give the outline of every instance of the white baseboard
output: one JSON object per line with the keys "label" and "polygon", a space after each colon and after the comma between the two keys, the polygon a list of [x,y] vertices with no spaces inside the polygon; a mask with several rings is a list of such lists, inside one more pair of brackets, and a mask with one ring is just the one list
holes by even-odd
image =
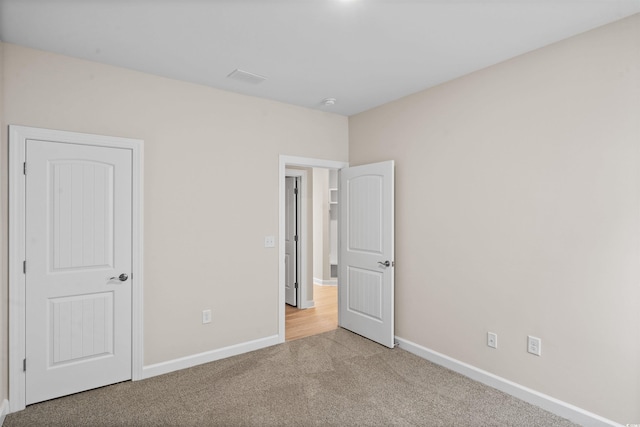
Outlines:
{"label": "white baseboard", "polygon": [[313,279],[313,283],[316,285],[323,286],[337,286],[337,278],[335,278],[328,280],[324,280],[317,278],[314,277]]}
{"label": "white baseboard", "polygon": [[407,351],[432,362],[459,373],[465,376],[506,393],[561,417],[568,419],[580,425],[589,427],[602,426],[613,426],[620,427],[620,424],[575,406],[503,378],[419,345],[396,336],[399,347]]}
{"label": "white baseboard", "polygon": [[192,355],[143,367],[142,372],[142,379],[144,379],[164,374],[210,362],[268,347],[280,343],[279,335],[272,336],[243,343],[215,350]]}
{"label": "white baseboard", "polygon": [[9,403],[7,399],[4,399],[0,408],[0,426],[2,426],[4,422],[6,416],[9,412]]}
{"label": "white baseboard", "polygon": [[300,308],[303,309],[307,309],[312,308],[316,305],[315,304],[313,300],[307,300],[307,301],[301,304]]}

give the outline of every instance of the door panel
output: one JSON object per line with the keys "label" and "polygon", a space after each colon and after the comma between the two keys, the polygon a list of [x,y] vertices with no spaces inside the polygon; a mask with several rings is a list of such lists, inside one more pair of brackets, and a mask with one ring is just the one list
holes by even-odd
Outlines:
{"label": "door panel", "polygon": [[340,173],[340,213],[339,230],[340,252],[339,269],[339,325],[389,347],[394,347],[394,161],[378,163],[342,169]]}
{"label": "door panel", "polygon": [[348,289],[348,310],[373,320],[378,321],[382,321],[383,281],[382,273],[376,271],[366,270],[349,266],[347,283],[349,284]]}
{"label": "door panel", "polygon": [[26,255],[27,261],[26,284],[26,404],[33,403],[125,380],[131,379],[131,280],[112,279],[123,273],[131,275],[132,238],[131,231],[132,159],[131,150],[46,141],[26,140],[26,156],[28,171],[26,178]]}
{"label": "door panel", "polygon": [[103,163],[74,161],[52,161],[48,164],[51,169],[50,184],[52,186],[50,203],[52,236],[49,256],[53,261],[51,268],[55,271],[72,268],[113,267],[113,179],[114,167]]}
{"label": "door panel", "polygon": [[383,190],[383,176],[367,175],[355,175],[347,180],[348,224],[348,250],[352,253],[379,255],[383,254],[382,235],[383,230],[381,205]]}
{"label": "door panel", "polygon": [[48,351],[52,360],[50,360],[51,366],[58,366],[75,360],[113,353],[113,291],[88,295],[79,295],[68,297],[50,298],[48,310],[51,315],[50,323],[51,329],[51,334]]}

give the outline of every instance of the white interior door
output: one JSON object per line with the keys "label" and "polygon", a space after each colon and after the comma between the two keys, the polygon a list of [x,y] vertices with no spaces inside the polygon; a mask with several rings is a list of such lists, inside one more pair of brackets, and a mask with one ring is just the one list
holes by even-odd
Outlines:
{"label": "white interior door", "polygon": [[340,213],[339,218],[339,325],[388,347],[394,347],[394,161],[378,163],[341,169],[339,183]]}
{"label": "white interior door", "polygon": [[132,152],[126,149],[34,140],[26,140],[26,321],[26,405],[37,402],[125,380],[131,378],[131,351],[132,291],[130,278],[132,263]]}
{"label": "white interior door", "polygon": [[285,180],[285,303],[297,307],[298,268],[297,233],[297,184],[298,178],[294,177],[286,177]]}

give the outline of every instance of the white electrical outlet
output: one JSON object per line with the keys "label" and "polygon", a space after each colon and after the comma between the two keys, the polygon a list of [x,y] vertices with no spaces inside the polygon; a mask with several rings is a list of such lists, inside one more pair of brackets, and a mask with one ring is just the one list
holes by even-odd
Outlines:
{"label": "white electrical outlet", "polygon": [[496,333],[488,332],[487,335],[487,345],[492,348],[497,349],[497,335]]}
{"label": "white electrical outlet", "polygon": [[202,324],[204,324],[211,323],[212,319],[212,313],[210,309],[207,309],[202,311]]}
{"label": "white electrical outlet", "polygon": [[527,351],[532,354],[539,356],[541,356],[541,339],[533,336],[528,336],[527,345]]}

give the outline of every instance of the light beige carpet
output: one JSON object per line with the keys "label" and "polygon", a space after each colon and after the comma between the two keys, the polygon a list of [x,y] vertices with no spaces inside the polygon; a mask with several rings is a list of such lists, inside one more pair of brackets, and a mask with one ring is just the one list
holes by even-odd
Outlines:
{"label": "light beige carpet", "polygon": [[29,406],[25,411],[7,415],[4,427],[35,426],[331,426],[572,426],[570,422],[510,396],[431,363],[400,349],[389,349],[341,329],[141,381],[122,383]]}

